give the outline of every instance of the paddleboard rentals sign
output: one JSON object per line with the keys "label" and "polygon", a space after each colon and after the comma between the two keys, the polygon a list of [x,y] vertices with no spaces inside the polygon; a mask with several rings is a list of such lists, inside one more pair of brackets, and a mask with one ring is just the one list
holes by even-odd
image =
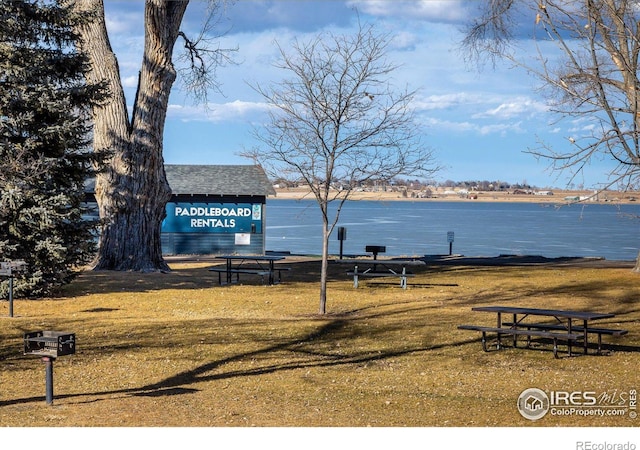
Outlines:
{"label": "paddleboard rentals sign", "polygon": [[240,203],[169,203],[166,208],[168,214],[162,225],[162,232],[176,233],[191,233],[195,232],[208,233],[262,233],[262,204]]}

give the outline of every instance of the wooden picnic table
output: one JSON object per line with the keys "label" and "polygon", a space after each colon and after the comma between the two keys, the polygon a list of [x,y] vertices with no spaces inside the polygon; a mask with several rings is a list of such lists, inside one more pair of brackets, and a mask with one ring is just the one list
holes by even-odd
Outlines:
{"label": "wooden picnic table", "polygon": [[[237,281],[241,273],[259,275],[263,277],[267,276],[269,285],[275,284],[275,274],[276,270],[281,271],[286,269],[276,269],[275,265],[275,261],[285,260],[285,256],[271,255],[222,255],[215,258],[226,261],[224,268],[216,267],[212,267],[208,269],[219,273],[219,282],[221,283],[220,273],[225,273],[227,283],[232,283],[234,273]],[[252,264],[252,266],[248,266],[247,263]]]}
{"label": "wooden picnic table", "polygon": [[[488,312],[496,314],[496,327],[489,327],[470,325],[460,325],[458,329],[479,331],[483,332],[483,347],[486,351],[486,333],[493,332],[497,334],[497,347],[501,348],[500,335],[513,335],[514,348],[517,346],[517,335],[524,335],[528,337],[534,336],[550,338],[554,340],[554,354],[557,358],[557,340],[567,340],[568,354],[571,355],[572,342],[582,340],[584,354],[588,354],[588,334],[598,334],[598,354],[601,350],[601,338],[603,334],[620,336],[627,333],[627,330],[614,329],[595,327],[590,322],[615,317],[615,314],[586,311],[562,310],[507,306],[481,306],[472,308],[472,311],[481,312]],[[527,319],[531,317],[553,319],[552,321],[540,322],[532,322]],[[503,315],[510,315],[510,321],[503,321]]]}

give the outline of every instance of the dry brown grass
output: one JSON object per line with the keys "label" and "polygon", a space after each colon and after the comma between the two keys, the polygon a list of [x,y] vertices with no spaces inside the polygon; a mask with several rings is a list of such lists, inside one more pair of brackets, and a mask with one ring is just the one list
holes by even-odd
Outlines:
{"label": "dry brown grass", "polygon": [[[623,417],[547,417],[537,422],[526,421],[516,410],[516,400],[523,389],[616,392],[638,389],[640,358],[640,278],[629,269],[566,265],[514,267],[456,266],[426,266],[403,291],[394,280],[370,281],[355,289],[340,265],[332,266],[327,316],[318,316],[318,261],[291,261],[283,285],[263,286],[251,276],[244,285],[217,286],[217,275],[207,271],[208,262],[174,263],[170,274],[87,272],[69,286],[61,297],[36,301],[15,300],[15,318],[7,318],[7,302],[0,303],[0,423],[4,426],[456,426],[637,426],[639,421]],[[477,334],[456,329],[460,323],[492,323],[494,318],[470,311],[472,305],[495,304],[595,310],[617,314],[606,324],[628,329],[630,334],[618,339],[604,338],[612,352],[605,356],[579,356],[554,359],[549,347],[482,352]],[[44,365],[36,358],[22,355],[22,333],[41,329],[72,331],[77,335],[77,354],[57,359],[55,366],[55,400],[52,407],[44,402]]]}

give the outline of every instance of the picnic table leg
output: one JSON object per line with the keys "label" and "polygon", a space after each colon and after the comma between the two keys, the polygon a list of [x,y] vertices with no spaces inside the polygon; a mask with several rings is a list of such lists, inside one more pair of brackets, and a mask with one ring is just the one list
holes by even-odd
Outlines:
{"label": "picnic table leg", "polygon": [[587,325],[588,323],[586,319],[585,319],[583,323],[584,337],[583,336],[584,342],[583,341],[584,349],[584,354],[586,355],[588,351],[588,334]]}
{"label": "picnic table leg", "polygon": [[486,343],[486,333],[484,330],[482,333],[482,347],[485,352],[487,352],[488,351]]}
{"label": "picnic table leg", "polygon": [[[498,312],[497,315],[497,328],[501,328],[502,326],[501,316],[501,312]],[[499,332],[497,335],[497,348],[500,349],[501,349],[501,336]]]}
{"label": "picnic table leg", "polygon": [[[569,356],[572,356],[572,344],[570,338],[567,342],[568,352]],[[568,333],[571,334],[572,334],[572,319],[570,318],[568,318]]]}
{"label": "picnic table leg", "polygon": [[407,283],[406,270],[404,266],[403,265],[401,280],[401,287],[404,289],[408,288],[407,287]]}
{"label": "picnic table leg", "polygon": [[598,333],[598,348],[597,352],[599,356],[601,353],[602,333]]}
{"label": "picnic table leg", "polygon": [[354,268],[354,288],[358,288],[358,274],[357,269],[358,271],[358,267],[357,264]]}
{"label": "picnic table leg", "polygon": [[[517,348],[517,336],[515,333],[513,336],[513,344],[514,348]],[[511,323],[515,324],[513,326],[514,328],[517,324],[517,315],[515,314],[513,314],[513,322]]]}
{"label": "picnic table leg", "polygon": [[273,261],[269,261],[269,281],[268,279],[269,285],[273,285],[274,283],[274,263]]}

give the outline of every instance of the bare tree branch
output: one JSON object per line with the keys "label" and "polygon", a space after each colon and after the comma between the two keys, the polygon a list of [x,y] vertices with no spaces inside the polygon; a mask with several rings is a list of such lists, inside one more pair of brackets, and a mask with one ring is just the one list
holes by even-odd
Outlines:
{"label": "bare tree branch", "polygon": [[181,66],[178,70],[181,81],[184,85],[188,94],[199,103],[206,105],[211,92],[221,93],[221,87],[217,72],[218,68],[234,64],[233,54],[238,51],[238,47],[230,48],[221,47],[220,39],[226,34],[226,30],[221,30],[223,16],[227,4],[230,0],[213,1],[208,2],[208,8],[200,32],[194,37],[190,37],[184,32],[180,30],[179,35],[183,42],[184,50],[176,59]]}
{"label": "bare tree branch", "polygon": [[[638,76],[638,67],[640,51],[640,8],[635,0],[485,0],[483,14],[470,27],[462,44],[467,53],[467,60],[476,60],[487,54],[490,58],[503,57],[527,69],[541,80],[553,99],[552,110],[564,118],[588,121],[588,126],[567,139],[567,146],[557,150],[544,143],[529,152],[537,157],[550,160],[552,169],[561,173],[569,172],[572,180],[579,176],[592,161],[604,159],[615,163],[601,184],[601,190],[615,186],[626,190],[640,187],[640,80]],[[508,49],[514,40],[512,17],[517,6],[527,9],[535,24],[534,30],[543,32],[532,37],[542,44],[552,43],[556,45],[562,56],[559,64],[550,63],[539,45],[537,57],[532,60],[525,55],[517,55]],[[635,270],[640,273],[640,256],[639,252]]]}
{"label": "bare tree branch", "polygon": [[[640,12],[635,1],[628,0],[485,0],[482,15],[469,28],[461,47],[467,51],[468,58],[485,56],[506,58],[538,77],[549,94],[551,109],[562,117],[583,120],[591,123],[580,133],[567,139],[567,146],[560,149],[552,149],[544,143],[529,152],[539,157],[550,160],[552,169],[577,175],[595,159],[607,158],[618,164],[616,169],[607,174],[602,186],[609,187],[623,180],[626,186],[637,186],[640,173],[640,83],[638,76],[638,66],[640,51]],[[513,52],[509,48],[514,42],[514,14],[528,15],[535,24],[531,38],[539,44],[536,58]],[[550,61],[542,48],[548,49],[548,43],[555,44],[560,51],[560,61]]]}

